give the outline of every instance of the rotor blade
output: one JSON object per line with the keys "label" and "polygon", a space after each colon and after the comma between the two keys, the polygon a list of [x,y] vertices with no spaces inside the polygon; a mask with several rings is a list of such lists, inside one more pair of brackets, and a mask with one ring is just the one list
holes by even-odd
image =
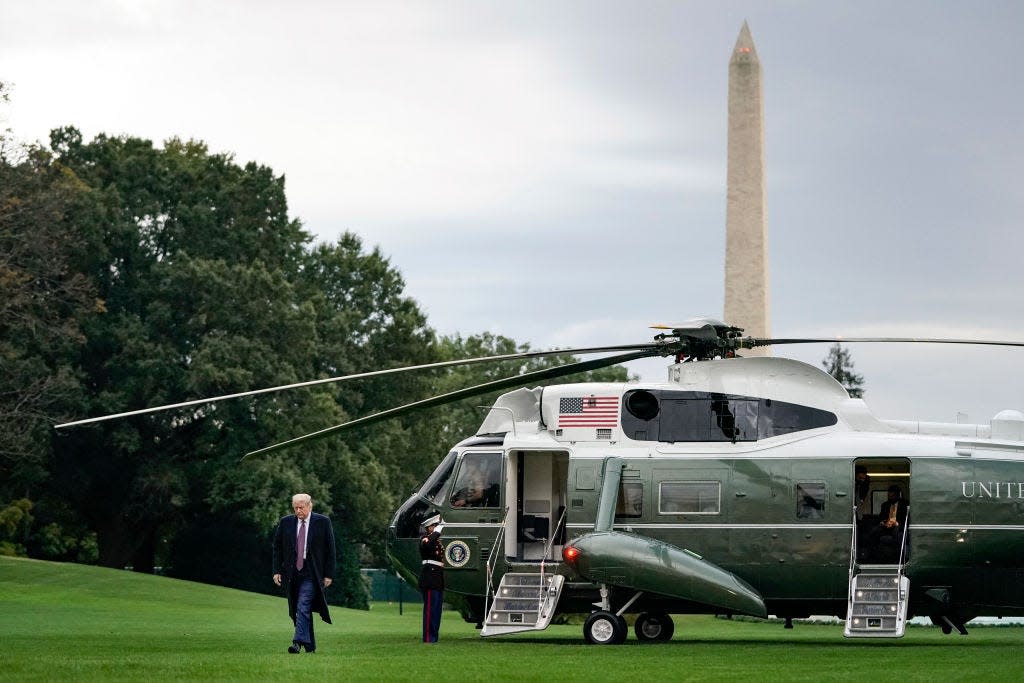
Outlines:
{"label": "rotor blade", "polygon": [[386,410],[339,425],[247,453],[242,460],[250,456],[271,453],[309,441],[319,439],[357,427],[367,425],[417,410],[440,405],[510,387],[578,373],[609,366],[649,356],[660,355],[658,350],[647,349],[594,360],[584,361],[523,374],[462,389]]}
{"label": "rotor blade", "polygon": [[701,330],[707,327],[727,329],[733,327],[717,319],[708,317],[700,317],[696,318],[692,318],[677,324],[653,324],[648,327],[651,329],[680,331],[693,330]]}
{"label": "rotor blade", "polygon": [[783,338],[777,339],[755,338],[746,338],[741,341],[744,348],[790,344],[819,343],[924,343],[947,344],[983,345],[1018,347],[1024,347],[1024,342],[1018,341],[959,339],[925,338],[897,337],[885,338],[858,338],[854,337],[846,338],[839,337],[835,338]]}
{"label": "rotor blade", "polygon": [[473,364],[485,362],[541,357],[565,354],[573,355],[655,348],[657,345],[649,342],[642,344],[620,345],[612,346],[525,352],[447,361],[367,372],[290,384],[193,400],[80,420],[55,425],[54,429],[59,429],[167,410],[214,403],[225,400],[323,384],[380,376],[418,370]]}

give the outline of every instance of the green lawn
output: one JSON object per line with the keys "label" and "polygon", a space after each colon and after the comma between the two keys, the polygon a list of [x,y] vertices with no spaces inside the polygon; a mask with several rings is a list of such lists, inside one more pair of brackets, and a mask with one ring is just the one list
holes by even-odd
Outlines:
{"label": "green lawn", "polygon": [[675,638],[670,643],[640,645],[632,636],[624,646],[584,646],[580,626],[555,626],[539,634],[484,641],[454,613],[445,613],[439,645],[420,644],[417,605],[399,615],[397,605],[377,604],[368,612],[334,608],[334,625],[318,624],[319,651],[313,655],[287,655],[291,631],[284,599],[157,577],[100,568],[0,557],[0,676],[5,680],[131,679],[136,680],[301,680],[538,681],[614,680],[635,681],[742,679],[751,680],[1011,680],[1024,676],[1024,627],[974,628],[969,636],[945,636],[936,628],[910,628],[906,637],[895,641],[846,641],[840,626],[799,624],[789,632],[776,623],[733,622],[709,617],[678,617]]}

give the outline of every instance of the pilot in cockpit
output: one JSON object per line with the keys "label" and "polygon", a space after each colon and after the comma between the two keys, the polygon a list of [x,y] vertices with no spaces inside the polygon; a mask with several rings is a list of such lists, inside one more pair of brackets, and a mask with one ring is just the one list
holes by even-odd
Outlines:
{"label": "pilot in cockpit", "polygon": [[496,472],[497,468],[490,466],[495,463],[482,462],[475,458],[471,459],[467,458],[459,475],[451,501],[452,507],[494,507],[498,505],[499,491],[498,477]]}

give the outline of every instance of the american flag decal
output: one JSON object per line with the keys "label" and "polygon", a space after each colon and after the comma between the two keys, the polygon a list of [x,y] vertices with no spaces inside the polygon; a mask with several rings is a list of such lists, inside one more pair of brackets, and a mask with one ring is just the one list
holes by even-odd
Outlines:
{"label": "american flag decal", "polygon": [[558,428],[575,427],[618,427],[619,409],[619,398],[615,396],[590,396],[584,397],[560,398]]}

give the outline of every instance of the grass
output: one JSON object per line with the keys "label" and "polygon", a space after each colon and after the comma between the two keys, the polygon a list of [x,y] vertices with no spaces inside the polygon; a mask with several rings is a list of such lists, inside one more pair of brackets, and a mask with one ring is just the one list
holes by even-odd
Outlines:
{"label": "grass", "polygon": [[484,641],[454,613],[446,612],[439,645],[420,644],[418,606],[408,606],[401,616],[396,605],[378,603],[368,612],[333,608],[334,625],[317,624],[319,651],[313,655],[287,655],[291,631],[284,599],[164,578],[93,567],[0,557],[0,680],[307,680],[509,681],[788,680],[1004,680],[1024,677],[1024,661],[1019,657],[1024,627],[973,628],[969,636],[944,636],[937,628],[909,628],[904,639],[889,641],[844,641],[841,626],[800,624],[787,632],[780,624],[722,620],[703,616],[678,616],[675,638],[670,643],[641,645],[633,638],[618,647],[583,645],[580,626],[553,626],[544,632]]}

